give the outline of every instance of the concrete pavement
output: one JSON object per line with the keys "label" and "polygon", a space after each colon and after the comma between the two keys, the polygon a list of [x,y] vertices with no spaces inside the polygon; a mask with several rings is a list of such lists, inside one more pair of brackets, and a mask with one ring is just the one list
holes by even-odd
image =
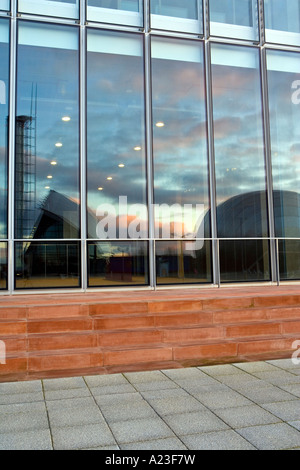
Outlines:
{"label": "concrete pavement", "polygon": [[294,365],[291,359],[260,362],[130,373],[4,383],[0,383],[0,450],[60,450],[85,449],[138,451],[143,450],[161,451],[204,450],[273,450],[300,449],[300,365]]}

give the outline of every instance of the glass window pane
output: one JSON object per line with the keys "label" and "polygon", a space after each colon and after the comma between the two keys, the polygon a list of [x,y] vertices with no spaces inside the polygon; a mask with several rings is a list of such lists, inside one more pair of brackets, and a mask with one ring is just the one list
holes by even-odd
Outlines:
{"label": "glass window pane", "polygon": [[280,280],[300,280],[300,239],[296,240],[279,240],[279,258]]}
{"label": "glass window pane", "polygon": [[87,0],[87,21],[117,24],[121,24],[131,26],[137,26],[141,27],[143,24],[143,0]]}
{"label": "glass window pane", "polygon": [[161,38],[152,38],[152,45],[153,121],[154,187],[156,236],[162,238],[177,238],[194,236],[199,238],[210,237],[210,227],[208,223],[205,232],[203,226],[203,217],[210,209],[209,192],[207,146],[206,115],[204,73],[202,44],[186,41],[173,40]]}
{"label": "glass window pane", "polygon": [[155,247],[156,249],[156,265],[157,285],[177,284],[212,283],[211,250],[211,242],[202,240],[191,241],[187,242],[183,241],[156,241]]}
{"label": "glass window pane", "polygon": [[19,24],[16,136],[15,184],[15,228],[16,238],[36,238],[40,239],[59,238],[79,238],[79,233],[79,125],[79,97],[78,82],[79,78],[78,55],[78,28],[26,23]]}
{"label": "glass window pane", "polygon": [[300,0],[265,0],[264,3],[265,20],[266,34],[266,40],[269,42],[281,43],[282,44],[300,45]]}
{"label": "glass window pane", "polygon": [[[98,31],[88,31],[87,80],[87,140],[88,162],[87,174],[88,200],[88,238],[106,239],[125,238],[145,238],[148,233],[148,222],[146,200],[145,133],[143,43],[140,36]],[[140,224],[134,224],[141,210]]]}
{"label": "glass window pane", "polygon": [[212,79],[216,181],[218,237],[223,238],[268,237],[268,224],[265,165],[262,114],[259,61],[259,50],[234,46],[225,46],[212,44]]}
{"label": "glass window pane", "polygon": [[132,285],[148,285],[148,246],[147,242],[118,242],[116,243],[100,242],[88,244],[88,283],[89,287]]}
{"label": "glass window pane", "polygon": [[0,22],[0,65],[1,63],[0,72],[0,239],[7,238],[7,177],[8,153],[8,125],[9,103],[9,24],[7,20],[1,19]]}
{"label": "glass window pane", "polygon": [[79,18],[79,0],[18,0],[18,11],[22,13],[51,16],[54,17],[59,17],[75,19]]}
{"label": "glass window pane", "polygon": [[219,248],[220,258],[220,270],[221,282],[245,282],[266,281],[270,281],[270,268],[269,245],[269,240],[220,240]]}
{"label": "glass window pane", "polygon": [[8,11],[10,8],[10,0],[0,0],[0,10]]}
{"label": "glass window pane", "polygon": [[7,243],[0,242],[0,290],[8,289],[7,288],[7,282],[8,264],[7,247]]}
{"label": "glass window pane", "polygon": [[202,19],[202,0],[185,0],[183,3],[182,0],[151,0],[151,27],[155,29],[160,29],[199,34],[203,32]]}
{"label": "glass window pane", "polygon": [[59,243],[17,242],[15,245],[15,283],[16,289],[49,288],[80,287],[80,254],[79,243]]}
{"label": "glass window pane", "polygon": [[267,50],[268,85],[269,107],[273,177],[275,221],[276,237],[300,237],[300,153],[299,130],[300,108],[300,54],[294,53]]}
{"label": "glass window pane", "polygon": [[258,9],[257,0],[210,0],[209,4],[210,8],[210,35],[251,40],[258,40],[258,24],[257,20],[258,16]]}

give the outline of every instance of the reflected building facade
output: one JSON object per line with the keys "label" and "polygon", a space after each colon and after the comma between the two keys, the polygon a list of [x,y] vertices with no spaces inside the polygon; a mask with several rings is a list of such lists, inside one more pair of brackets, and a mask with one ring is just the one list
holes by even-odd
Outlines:
{"label": "reflected building facade", "polygon": [[298,122],[300,115],[300,0],[51,0],[0,0],[0,291],[7,294],[21,290],[72,288],[77,290],[129,287],[155,288],[159,286],[216,285],[227,283],[260,282],[275,283],[300,280],[300,139]]}

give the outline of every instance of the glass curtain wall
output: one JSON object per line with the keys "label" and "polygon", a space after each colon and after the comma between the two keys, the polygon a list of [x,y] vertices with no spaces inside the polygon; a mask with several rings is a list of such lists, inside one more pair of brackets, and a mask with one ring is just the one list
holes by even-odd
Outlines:
{"label": "glass curtain wall", "polygon": [[259,37],[258,30],[258,4],[257,0],[210,0],[209,4],[210,20],[210,34],[213,36],[220,36],[230,38],[258,41]]}
{"label": "glass curtain wall", "polygon": [[[77,242],[62,243],[62,240],[78,239],[80,235],[79,148],[79,89],[78,32],[77,28],[29,22],[19,22],[18,32],[17,89],[15,133],[16,144],[15,155],[15,238],[20,240],[16,245],[16,288],[53,286],[64,287],[79,285],[79,248]],[[57,239],[61,242],[48,244],[49,240]],[[45,240],[33,244],[32,239]]]}
{"label": "glass curtain wall", "polygon": [[270,280],[270,267],[268,241],[255,239],[269,237],[268,224],[267,196],[262,114],[262,103],[260,79],[259,50],[255,48],[212,44],[211,54],[212,60],[212,83],[216,184],[217,222],[218,238],[220,238],[220,268],[222,281]]}
{"label": "glass curtain wall", "polygon": [[288,44],[300,46],[300,0],[264,0],[265,25],[266,29],[266,41],[281,44]]}
{"label": "glass curtain wall", "polygon": [[87,17],[88,21],[95,22],[108,23],[141,27],[143,26],[143,0],[87,0]]}
{"label": "glass curtain wall", "polygon": [[299,167],[300,159],[299,125],[300,111],[300,69],[298,53],[284,52],[267,50],[267,67],[270,122],[271,148],[273,173],[275,229],[276,237],[279,237],[279,258],[280,274],[282,279],[300,279],[300,171]]}
{"label": "glass curtain wall", "polygon": [[0,10],[8,11],[10,7],[10,0],[0,0]]}
{"label": "glass curtain wall", "polygon": [[[205,95],[203,45],[192,41],[183,41],[160,38],[152,38],[152,83],[153,105],[153,138],[155,219],[156,243],[156,267],[158,284],[211,282],[211,243],[202,239],[210,237],[210,208],[208,174],[207,135]],[[186,242],[186,238],[194,238],[198,240]]]}
{"label": "glass curtain wall", "polygon": [[101,288],[206,285],[245,282],[300,281],[300,144],[298,127],[300,103],[300,0],[0,0],[0,289],[2,294],[22,289]]}
{"label": "glass curtain wall", "polygon": [[88,238],[99,240],[89,242],[89,286],[95,286],[129,284],[148,284],[148,243],[140,240],[148,238],[148,220],[146,190],[146,163],[144,81],[143,36],[103,31],[88,30],[87,43],[88,50],[87,61],[87,193],[88,215]]}
{"label": "glass curtain wall", "polygon": [[155,29],[160,29],[173,31],[199,34],[203,34],[202,0],[185,0],[184,2],[180,0],[151,0],[151,27]]}
{"label": "glass curtain wall", "polygon": [[79,19],[79,4],[80,0],[18,0],[18,10],[20,13],[38,15],[43,15],[55,17],[59,17],[75,19]]}
{"label": "glass curtain wall", "polygon": [[7,243],[2,240],[8,239],[8,153],[8,146],[9,102],[9,22],[5,19],[1,19],[0,22],[0,104],[0,242],[0,289],[5,289],[7,286]]}

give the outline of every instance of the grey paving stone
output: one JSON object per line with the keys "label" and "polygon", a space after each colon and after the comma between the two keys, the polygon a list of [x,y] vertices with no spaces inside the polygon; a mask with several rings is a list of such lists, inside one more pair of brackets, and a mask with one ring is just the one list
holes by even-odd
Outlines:
{"label": "grey paving stone", "polygon": [[127,383],[126,384],[110,385],[105,386],[91,387],[90,390],[93,396],[105,395],[112,394],[117,394],[115,395],[127,393],[132,393],[136,391],[134,387],[131,384]]}
{"label": "grey paving stone", "polygon": [[66,427],[55,427],[51,429],[53,441],[54,450],[66,450],[90,448],[117,445],[108,427],[105,423],[97,423],[95,424],[87,424],[78,426]]}
{"label": "grey paving stone", "polygon": [[103,417],[98,407],[95,404],[94,406],[76,407],[64,409],[52,409],[48,411],[49,415],[50,427],[57,427],[78,426],[88,424],[103,423]]}
{"label": "grey paving stone", "polygon": [[13,413],[11,414],[22,413],[41,413],[46,412],[45,402],[43,401],[39,401],[37,402],[20,403],[14,404],[0,405],[0,414],[1,420],[3,419],[3,415]]}
{"label": "grey paving stone", "polygon": [[288,424],[293,427],[297,429],[299,432],[300,430],[300,420],[296,420],[298,421],[289,421]]}
{"label": "grey paving stone", "polygon": [[264,372],[254,372],[255,376],[268,383],[274,385],[287,384],[300,383],[300,376],[299,376],[287,371],[275,370],[277,371],[268,372],[270,371]]}
{"label": "grey paving stone", "polygon": [[187,447],[177,438],[167,438],[163,439],[151,440],[143,442],[137,442],[129,444],[121,444],[121,450],[151,450],[155,451],[170,450],[174,451],[179,450],[187,450]]}
{"label": "grey paving stone", "polygon": [[282,421],[277,417],[263,409],[259,406],[253,404],[249,406],[229,408],[215,410],[216,415],[217,415],[226,423],[233,428],[237,428],[260,425],[265,424],[270,424]]}
{"label": "grey paving stone", "polygon": [[0,434],[0,450],[53,450],[52,445],[50,431],[42,429],[33,430],[24,432],[16,432],[10,433]]}
{"label": "grey paving stone", "polygon": [[44,391],[51,391],[75,389],[85,388],[87,387],[85,382],[83,378],[81,377],[66,377],[68,378],[49,379],[45,379],[42,381],[43,385]]}
{"label": "grey paving stone", "polygon": [[250,374],[254,372],[271,371],[276,371],[276,366],[271,364],[272,363],[265,362],[261,361],[263,362],[255,362],[235,363],[231,365],[235,366],[235,367],[240,369],[246,373]]}
{"label": "grey paving stone", "polygon": [[295,369],[300,371],[300,367],[299,364],[294,364],[291,357],[286,359],[270,360],[268,360],[264,363],[272,365],[279,368],[286,369]]}
{"label": "grey paving stone", "polygon": [[270,403],[284,401],[295,400],[295,396],[294,396],[283,390],[275,386],[268,384],[264,384],[260,387],[247,388],[249,389],[244,388],[242,392],[243,396],[256,403],[261,405],[265,403]]}
{"label": "grey paving stone", "polygon": [[200,434],[185,436],[182,438],[185,444],[189,450],[255,450],[255,447],[248,442],[239,435],[233,430],[226,430],[228,431],[213,432],[204,434]]}
{"label": "grey paving stone", "polygon": [[155,382],[148,381],[150,382],[135,383],[134,386],[137,390],[141,392],[144,391],[158,390],[158,391],[162,390],[177,389],[180,387],[177,384],[172,381],[168,380],[164,380],[166,381],[153,381]]}
{"label": "grey paving stone", "polygon": [[20,382],[16,382],[0,383],[0,395],[23,394],[38,393],[42,391],[42,385],[41,381],[36,381]]}
{"label": "grey paving stone", "polygon": [[235,390],[243,390],[244,388],[248,389],[252,387],[261,387],[262,383],[263,382],[259,379],[248,374],[236,374],[234,375],[220,375],[218,376],[218,380],[229,387]]}
{"label": "grey paving stone", "polygon": [[203,377],[203,373],[204,374],[201,370],[201,368],[198,368],[194,367],[196,368],[192,368],[172,369],[162,370],[162,373],[166,375],[169,378],[173,380],[189,380]]}
{"label": "grey paving stone", "polygon": [[198,400],[188,395],[183,397],[170,397],[159,399],[150,399],[149,401],[151,405],[160,416],[165,416],[175,414],[179,414],[184,412],[199,411],[204,411],[206,410],[205,406],[201,404]]}
{"label": "grey paving stone", "polygon": [[287,392],[296,397],[300,398],[300,383],[298,384],[283,384],[277,385],[279,388]]}
{"label": "grey paving stone", "polygon": [[135,372],[125,373],[124,375],[130,382],[135,384],[139,383],[152,382],[157,382],[168,381],[169,379],[160,371],[147,371],[143,372]]}
{"label": "grey paving stone", "polygon": [[276,403],[271,403],[263,404],[262,407],[284,421],[288,421],[293,420],[299,418],[300,420],[300,400],[296,400],[292,401]]}
{"label": "grey paving stone", "polygon": [[226,408],[243,406],[252,405],[251,401],[246,398],[240,394],[232,390],[228,389],[227,391],[214,391],[203,394],[197,395],[197,399],[203,404],[210,409],[215,410],[221,408]]}
{"label": "grey paving stone", "polygon": [[234,366],[235,365],[229,364],[221,364],[223,365],[219,365],[209,366],[199,367],[199,371],[200,370],[205,373],[214,377],[218,377],[220,375],[236,375],[241,374],[243,373],[241,369]]}
{"label": "grey paving stone", "polygon": [[238,429],[237,432],[241,435],[258,449],[263,450],[282,450],[300,447],[300,432],[285,423],[278,423],[269,425],[255,426]]}
{"label": "grey paving stone", "polygon": [[128,384],[128,382],[126,378],[125,378],[123,374],[111,374],[107,375],[101,375],[85,376],[84,379],[87,385],[91,388],[105,386],[117,385],[122,384]]}
{"label": "grey paving stone", "polygon": [[147,418],[145,419],[139,419],[127,421],[122,421],[111,423],[110,427],[113,433],[118,444],[130,443],[135,442],[160,439],[160,438],[175,437],[170,428],[166,425],[162,419],[158,418]]}
{"label": "grey paving stone", "polygon": [[30,412],[25,412],[11,413],[4,415],[2,415],[1,420],[0,429],[0,433],[19,433],[24,431],[24,430],[28,431],[39,430],[45,430],[49,429],[48,419],[46,410],[37,412],[34,413]]}
{"label": "grey paving stone", "polygon": [[121,405],[122,404],[126,405],[125,404],[129,403],[132,407],[137,403],[143,401],[143,397],[137,392],[133,392],[135,393],[114,394],[106,395],[96,395],[94,398],[98,406],[101,408],[104,406],[114,406],[116,403]]}
{"label": "grey paving stone", "polygon": [[177,398],[184,397],[190,397],[189,393],[181,388],[172,388],[174,389],[153,390],[142,391],[140,392],[142,396],[145,400],[152,400],[166,398],[179,397]]}
{"label": "grey paving stone", "polygon": [[88,388],[72,388],[68,389],[63,389],[59,390],[45,391],[45,399],[48,400],[57,400],[71,398],[79,398],[91,396],[91,394]]}
{"label": "grey paving stone", "polygon": [[15,404],[29,403],[32,402],[42,401],[44,400],[44,396],[42,390],[41,391],[28,393],[15,393],[11,394],[9,393],[0,395],[0,405]]}
{"label": "grey paving stone", "polygon": [[95,402],[93,398],[91,397],[83,397],[81,398],[57,399],[58,400],[48,400],[46,401],[46,405],[48,410],[59,409],[63,409],[61,410],[73,408],[74,409],[82,407],[93,406],[95,406]]}
{"label": "grey paving stone", "polygon": [[167,423],[177,436],[181,436],[189,434],[196,434],[198,433],[215,431],[227,429],[229,428],[225,423],[211,412],[207,410],[208,411],[202,411],[185,413],[170,415],[164,417],[165,422]]}
{"label": "grey paving stone", "polygon": [[102,406],[101,410],[105,419],[109,424],[115,422],[122,421],[126,421],[134,419],[149,418],[157,417],[157,415],[150,405],[145,401],[138,400],[140,401],[134,403],[130,402],[124,402],[120,404],[116,402],[113,406]]}

